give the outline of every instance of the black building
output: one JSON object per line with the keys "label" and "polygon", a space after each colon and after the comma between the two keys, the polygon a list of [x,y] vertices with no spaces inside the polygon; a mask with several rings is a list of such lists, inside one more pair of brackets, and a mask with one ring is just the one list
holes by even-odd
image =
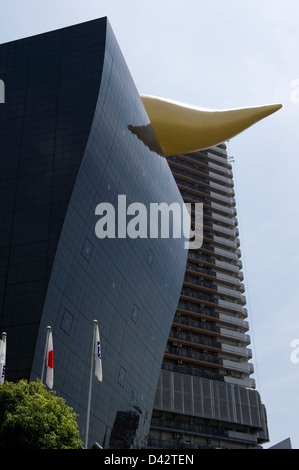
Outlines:
{"label": "black building", "polygon": [[183,239],[119,238],[99,239],[94,232],[97,219],[95,208],[99,203],[107,202],[117,207],[118,195],[126,195],[127,204],[137,201],[146,205],[153,202],[184,204],[166,160],[145,145],[131,130],[137,127],[150,126],[148,117],[107,20],[103,18],[67,28],[0,45],[0,77],[5,85],[5,103],[0,103],[0,156],[1,166],[0,203],[1,221],[0,328],[7,333],[6,380],[17,380],[23,377],[32,380],[41,375],[47,325],[52,326],[54,345],[54,388],[78,414],[82,440],[84,437],[89,379],[93,320],[98,319],[101,337],[103,362],[103,383],[94,383],[91,407],[90,444],[96,441],[106,448],[142,447],[146,443],[156,389],[168,336],[178,301],[184,276],[187,254]]}

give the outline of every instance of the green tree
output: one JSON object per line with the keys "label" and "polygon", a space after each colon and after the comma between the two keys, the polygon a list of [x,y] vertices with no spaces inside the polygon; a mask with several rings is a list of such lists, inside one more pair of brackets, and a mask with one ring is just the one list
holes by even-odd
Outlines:
{"label": "green tree", "polygon": [[79,428],[76,420],[78,415],[73,412],[73,409],[67,406],[64,399],[57,397],[55,391],[48,391],[46,387],[38,378],[35,382],[29,382],[22,380],[16,383],[10,382],[4,382],[0,387],[0,448],[11,449],[75,449],[82,448],[83,443],[79,439]]}

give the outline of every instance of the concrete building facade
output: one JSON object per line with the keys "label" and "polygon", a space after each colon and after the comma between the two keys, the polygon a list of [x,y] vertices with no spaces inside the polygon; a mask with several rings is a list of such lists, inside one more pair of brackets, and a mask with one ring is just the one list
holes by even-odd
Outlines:
{"label": "concrete building facade", "polygon": [[226,145],[222,144],[204,151],[167,158],[169,165],[185,202],[203,202],[203,244],[199,250],[189,250],[184,281],[174,320],[169,335],[154,406],[149,445],[170,448],[253,448],[268,440],[266,411],[252,377],[254,370],[250,360],[252,356],[244,288],[240,245],[232,167],[228,160]]}

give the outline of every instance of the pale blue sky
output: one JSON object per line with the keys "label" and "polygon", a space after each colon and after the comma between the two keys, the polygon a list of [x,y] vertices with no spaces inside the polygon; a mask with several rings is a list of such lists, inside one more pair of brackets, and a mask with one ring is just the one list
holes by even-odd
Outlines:
{"label": "pale blue sky", "polygon": [[109,19],[139,92],[157,95],[203,107],[220,109],[276,103],[282,103],[284,108],[229,142],[229,152],[235,159],[233,166],[237,196],[247,300],[257,387],[266,406],[271,441],[266,448],[290,436],[294,448],[299,448],[298,411],[297,399],[299,395],[299,365],[291,362],[291,341],[299,337],[299,290],[298,279],[299,257],[298,243],[299,235],[299,95],[292,86],[293,80],[299,80],[299,0],[154,0],[147,2],[132,0],[58,0],[0,0],[0,43],[105,16]]}

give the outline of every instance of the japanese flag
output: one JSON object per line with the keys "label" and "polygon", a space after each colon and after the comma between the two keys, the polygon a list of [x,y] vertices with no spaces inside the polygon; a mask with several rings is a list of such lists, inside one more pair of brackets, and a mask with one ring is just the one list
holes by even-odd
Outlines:
{"label": "japanese flag", "polygon": [[51,389],[53,388],[54,374],[53,350],[53,344],[52,331],[50,331],[49,334],[47,350],[47,365],[46,382],[47,386]]}

